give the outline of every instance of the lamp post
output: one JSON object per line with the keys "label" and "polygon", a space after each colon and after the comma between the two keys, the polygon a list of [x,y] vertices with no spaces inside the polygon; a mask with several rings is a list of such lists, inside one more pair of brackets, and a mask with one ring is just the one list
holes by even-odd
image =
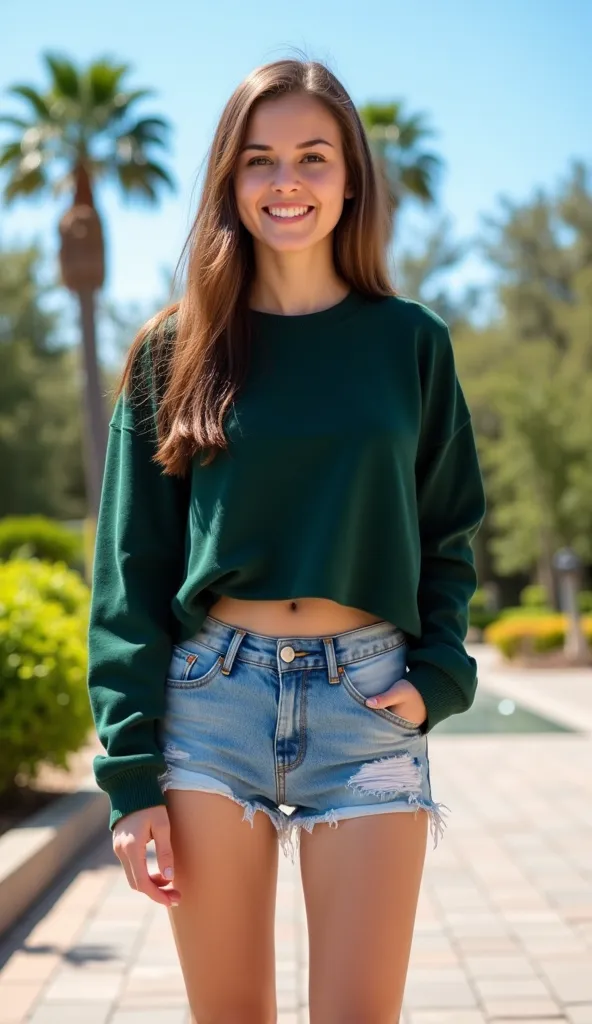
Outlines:
{"label": "lamp post", "polygon": [[575,663],[588,663],[590,659],[590,653],[586,638],[581,627],[578,599],[578,595],[582,565],[580,558],[571,548],[566,547],[557,551],[553,558],[553,565],[558,575],[560,604],[562,610],[568,618],[568,627],[566,633],[564,651],[569,660]]}

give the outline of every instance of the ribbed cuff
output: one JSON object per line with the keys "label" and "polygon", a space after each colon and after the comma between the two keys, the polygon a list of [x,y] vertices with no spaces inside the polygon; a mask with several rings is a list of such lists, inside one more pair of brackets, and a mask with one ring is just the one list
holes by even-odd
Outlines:
{"label": "ribbed cuff", "polygon": [[109,796],[111,807],[109,823],[109,829],[112,831],[115,824],[124,816],[149,807],[168,804],[154,769],[145,766],[126,770],[98,784]]}
{"label": "ribbed cuff", "polygon": [[408,670],[405,677],[421,694],[427,709],[427,718],[421,729],[424,733],[428,732],[440,722],[454,714],[466,711],[470,703],[466,696],[454,680],[450,676],[431,664],[423,663]]}

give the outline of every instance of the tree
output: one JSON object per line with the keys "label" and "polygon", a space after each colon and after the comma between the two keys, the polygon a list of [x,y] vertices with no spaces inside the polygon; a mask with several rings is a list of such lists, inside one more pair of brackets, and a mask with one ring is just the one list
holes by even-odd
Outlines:
{"label": "tree", "polygon": [[522,206],[504,201],[505,216],[487,221],[494,234],[486,239],[485,251],[498,270],[500,318],[485,331],[466,329],[457,337],[457,358],[475,419],[491,505],[491,523],[495,532],[491,547],[498,571],[503,575],[537,568],[539,580],[554,592],[553,554],[560,546],[573,546],[585,561],[592,562],[592,333],[592,199],[586,169],[578,162],[555,196],[539,191],[533,201]]}
{"label": "tree", "polygon": [[16,136],[0,148],[0,166],[9,173],[3,192],[6,203],[44,193],[73,196],[72,204],[60,220],[60,263],[63,282],[78,297],[85,368],[85,411],[87,498],[92,513],[96,518],[100,496],[107,431],[95,337],[95,295],[104,283],[104,245],[102,224],[94,202],[95,185],[112,178],[127,197],[157,202],[162,187],[174,188],[173,181],[165,167],[154,158],[154,151],[165,146],[169,123],[161,117],[137,117],[136,104],[151,94],[151,90],[123,88],[130,66],[100,59],[79,70],[70,59],[50,54],[43,55],[50,81],[43,93],[31,85],[15,85],[8,91],[28,106],[25,116],[0,116],[0,122],[15,129]]}
{"label": "tree", "polygon": [[413,197],[428,205],[434,204],[436,180],[443,163],[439,156],[424,149],[425,140],[434,134],[422,114],[406,116],[401,100],[388,103],[369,103],[362,106],[359,113],[366,130],[371,148],[378,165],[385,177],[389,188],[393,218],[395,218],[400,205],[406,198]]}
{"label": "tree", "polygon": [[82,430],[79,394],[79,370],[77,353],[56,345],[58,315],[47,312],[43,305],[43,290],[39,284],[40,253],[34,248],[0,251],[0,442],[0,516],[39,513],[63,519],[80,519],[84,513],[84,479],[81,448]]}
{"label": "tree", "polygon": [[458,326],[464,324],[478,305],[482,291],[476,286],[468,286],[457,300],[452,297],[445,283],[445,275],[456,268],[468,252],[468,243],[455,241],[452,236],[452,225],[449,217],[444,216],[437,222],[424,240],[420,250],[413,253],[403,253],[398,263],[397,285],[400,292],[429,306],[445,320],[454,335]]}

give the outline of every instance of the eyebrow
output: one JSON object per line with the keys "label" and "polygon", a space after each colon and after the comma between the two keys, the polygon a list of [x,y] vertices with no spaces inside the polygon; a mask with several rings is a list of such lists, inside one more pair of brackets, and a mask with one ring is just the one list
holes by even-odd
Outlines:
{"label": "eyebrow", "polygon": [[[298,149],[306,149],[321,145],[326,145],[334,148],[333,144],[322,138],[317,138],[297,144],[295,148]],[[268,145],[253,143],[248,143],[243,147],[242,151],[251,150],[255,150],[265,152],[272,151],[273,147]]]}

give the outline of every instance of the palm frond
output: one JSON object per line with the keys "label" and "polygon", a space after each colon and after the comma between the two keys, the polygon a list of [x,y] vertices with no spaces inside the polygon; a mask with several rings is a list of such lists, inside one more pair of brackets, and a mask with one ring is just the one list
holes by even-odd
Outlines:
{"label": "palm frond", "polygon": [[26,85],[15,85],[8,90],[10,94],[26,99],[32,106],[37,116],[43,120],[51,120],[51,113],[47,103],[43,96],[35,89]]}
{"label": "palm frond", "polygon": [[123,140],[128,139],[134,148],[138,147],[143,148],[153,145],[158,146],[166,146],[166,140],[161,133],[167,133],[170,129],[170,125],[165,121],[159,118],[146,118],[137,122],[119,136],[116,141],[118,145]]}
{"label": "palm frond", "polygon": [[157,197],[156,192],[145,174],[145,168],[133,163],[126,162],[117,164],[115,170],[123,193],[126,198],[137,197],[142,197],[149,200],[149,202],[155,202]]}
{"label": "palm frond", "polygon": [[151,161],[145,165],[145,170],[148,176],[163,184],[172,191],[175,191],[176,187],[174,179],[163,166]]}
{"label": "palm frond", "polygon": [[360,116],[363,122],[366,127],[372,127],[378,125],[388,126],[394,124],[398,125],[401,118],[402,105],[400,101],[393,101],[389,103],[368,103],[362,106],[359,110]]}
{"label": "palm frond", "polygon": [[8,115],[0,115],[0,123],[9,126],[17,128],[23,131],[27,130],[31,126],[31,122],[24,121],[23,119]]}
{"label": "palm frond", "polygon": [[433,136],[436,133],[428,125],[423,114],[417,114],[403,120],[398,124],[399,130],[399,137],[398,144],[404,149],[409,149],[414,147],[425,138]]}
{"label": "palm frond", "polygon": [[416,197],[426,202],[432,202],[434,197],[429,178],[423,169],[416,164],[410,164],[399,169],[400,180],[407,190]]}
{"label": "palm frond", "polygon": [[20,142],[11,142],[3,145],[0,151],[0,168],[7,166],[14,162],[19,162],[22,158],[23,154]]}
{"label": "palm frond", "polygon": [[44,168],[41,166],[24,173],[16,172],[9,180],[4,189],[4,197],[6,202],[9,203],[18,197],[27,197],[42,191],[47,187],[48,183]]}
{"label": "palm frond", "polygon": [[172,192],[175,188],[175,184],[172,178],[162,166],[154,162],[148,161],[146,162],[126,162],[117,164],[116,170],[122,190],[129,196],[143,197],[152,202],[157,200],[159,186],[165,184]]}
{"label": "palm frond", "polygon": [[92,106],[104,106],[112,103],[117,91],[121,79],[130,68],[125,64],[114,64],[104,59],[92,63],[87,70],[84,77],[89,101]]}
{"label": "palm frond", "polygon": [[136,125],[129,129],[130,133],[134,133],[138,130],[142,132],[162,131],[166,133],[169,132],[171,127],[170,122],[165,119],[160,117],[153,116],[151,117],[145,117],[136,122]]}
{"label": "palm frond", "polygon": [[78,102],[80,99],[80,81],[78,72],[74,64],[66,58],[46,53],[43,58],[49,69],[53,82],[53,91],[69,100]]}
{"label": "palm frond", "polygon": [[119,92],[113,97],[112,112],[113,117],[121,118],[129,112],[130,107],[139,100],[154,95],[154,90],[150,89],[140,89],[126,92]]}

